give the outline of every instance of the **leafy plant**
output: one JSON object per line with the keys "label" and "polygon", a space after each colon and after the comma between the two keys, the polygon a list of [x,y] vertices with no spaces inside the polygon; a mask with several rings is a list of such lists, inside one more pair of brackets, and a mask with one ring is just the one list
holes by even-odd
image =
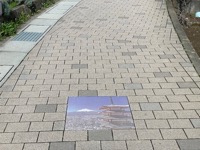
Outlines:
{"label": "leafy plant", "polygon": [[11,36],[15,34],[16,34],[17,30],[19,26],[20,25],[27,21],[30,16],[25,14],[26,13],[22,13],[19,18],[15,21],[11,21],[2,23],[0,25],[0,40],[4,39],[2,38],[4,37]]}

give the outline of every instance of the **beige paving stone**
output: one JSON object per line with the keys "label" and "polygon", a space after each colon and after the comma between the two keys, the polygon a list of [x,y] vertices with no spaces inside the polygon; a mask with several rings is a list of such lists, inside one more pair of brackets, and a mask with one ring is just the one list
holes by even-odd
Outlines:
{"label": "beige paving stone", "polygon": [[23,106],[16,106],[13,112],[14,113],[33,113],[35,109],[35,105],[25,105]]}
{"label": "beige paving stone", "polygon": [[48,150],[49,146],[49,143],[29,143],[31,144],[27,143],[27,145],[26,143],[23,150]]}
{"label": "beige paving stone", "polygon": [[185,133],[186,133],[187,137],[192,139],[192,138],[196,139],[194,138],[199,138],[200,136],[200,129],[184,129]]}
{"label": "beige paving stone", "polygon": [[13,149],[18,150],[22,150],[23,148],[23,144],[1,144],[0,147],[1,145],[1,149],[6,150],[15,150]]}
{"label": "beige paving stone", "polygon": [[[11,142],[14,135],[14,133],[0,133],[0,143],[12,143]],[[0,145],[1,145],[2,144],[0,144]]]}
{"label": "beige paving stone", "polygon": [[183,109],[180,103],[161,103],[161,106],[163,110],[182,110]]}
{"label": "beige paving stone", "polygon": [[43,121],[60,121],[65,120],[65,113],[45,113],[45,115]]}
{"label": "beige paving stone", "polygon": [[171,128],[193,128],[193,127],[189,119],[168,119],[168,121],[170,125]]}
{"label": "beige paving stone", "polygon": [[127,150],[125,141],[101,141],[102,146],[102,150]]}
{"label": "beige paving stone", "polygon": [[136,119],[154,119],[155,118],[152,112],[153,111],[133,111],[132,114],[133,114],[133,118]]}
{"label": "beige paving stone", "polygon": [[175,140],[152,140],[152,144],[153,144],[155,150],[162,150],[160,149],[165,150],[179,150],[179,146],[177,144]]}
{"label": "beige paving stone", "polygon": [[167,120],[145,120],[146,124],[148,129],[155,129],[166,128],[170,128],[168,123]]}
{"label": "beige paving stone", "polygon": [[199,117],[195,110],[176,110],[175,112],[178,118],[185,118],[183,119],[187,118],[189,119],[192,118],[199,118]]}
{"label": "beige paving stone", "polygon": [[183,130],[181,129],[161,129],[161,132],[164,139],[187,139],[187,138]]}
{"label": "beige paving stone", "polygon": [[76,143],[76,150],[101,150],[100,141],[79,141],[77,142]]}
{"label": "beige paving stone", "polygon": [[137,136],[135,130],[113,130],[113,134],[114,140],[136,140],[137,138]]}
{"label": "beige paving stone", "polygon": [[29,130],[30,131],[51,131],[53,127],[53,122],[31,122],[31,124]]}
{"label": "beige paving stone", "polygon": [[38,142],[51,142],[62,141],[63,133],[62,131],[50,131],[46,132],[40,132],[39,135]]}
{"label": "beige paving stone", "polygon": [[8,123],[6,128],[5,132],[17,132],[24,131],[28,131],[28,129],[30,125],[30,123],[28,122],[20,123],[22,122],[18,123]]}
{"label": "beige paving stone", "polygon": [[28,122],[31,121],[29,122],[34,121],[42,121],[44,116],[44,113],[27,113],[26,115],[26,113],[22,115],[21,122]]}
{"label": "beige paving stone", "polygon": [[0,122],[19,122],[20,119],[22,114],[1,114],[0,117]]}
{"label": "beige paving stone", "polygon": [[177,118],[174,112],[175,111],[154,111],[155,118],[158,119],[166,119],[173,118]]}
{"label": "beige paving stone", "polygon": [[147,129],[146,124],[144,120],[134,120],[135,125],[136,129],[146,129],[146,127]]}
{"label": "beige paving stone", "polygon": [[64,131],[64,136],[63,141],[87,141],[87,131]]}
{"label": "beige paving stone", "polygon": [[149,138],[149,140],[152,139],[162,139],[162,137],[160,131],[157,129],[140,129],[136,130],[138,137],[139,140],[146,140],[144,139],[148,140]]}
{"label": "beige paving stone", "polygon": [[18,132],[16,133],[15,133],[12,143],[35,143],[37,140],[38,136],[38,132]]}
{"label": "beige paving stone", "polygon": [[127,144],[128,150],[138,149],[139,150],[153,150],[153,148],[150,140],[138,140],[136,141],[127,141]]}

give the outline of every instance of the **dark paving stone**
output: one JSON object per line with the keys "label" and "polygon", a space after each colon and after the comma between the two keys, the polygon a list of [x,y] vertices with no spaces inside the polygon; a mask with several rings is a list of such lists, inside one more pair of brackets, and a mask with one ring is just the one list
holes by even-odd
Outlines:
{"label": "dark paving stone", "polygon": [[112,133],[112,131],[110,130],[90,130],[88,131],[89,133],[89,139],[90,141],[95,140],[93,141],[98,141],[102,140],[107,141],[113,140]]}
{"label": "dark paving stone", "polygon": [[52,104],[47,105],[43,104],[39,104],[41,105],[36,105],[36,107],[35,112],[38,113],[51,113],[56,112],[57,106],[58,105]]}
{"label": "dark paving stone", "polygon": [[75,150],[75,142],[57,142],[55,143],[50,143],[50,150]]}
{"label": "dark paving stone", "polygon": [[71,67],[73,69],[87,69],[88,68],[88,64],[72,64]]}
{"label": "dark paving stone", "polygon": [[145,39],[147,37],[145,36],[133,36],[133,38],[141,39]]}
{"label": "dark paving stone", "polygon": [[162,59],[172,59],[176,57],[173,55],[160,55],[158,56]]}
{"label": "dark paving stone", "polygon": [[130,17],[121,16],[117,18],[121,19],[128,19]]}
{"label": "dark paving stone", "polygon": [[97,90],[79,90],[78,93],[79,96],[98,96],[98,94]]}
{"label": "dark paving stone", "polygon": [[145,15],[145,13],[134,13],[137,15]]}
{"label": "dark paving stone", "polygon": [[118,40],[118,43],[131,43],[131,41],[129,40]]}
{"label": "dark paving stone", "polygon": [[164,26],[154,26],[154,28],[167,28]]}
{"label": "dark paving stone", "polygon": [[107,21],[107,19],[97,19],[95,20],[102,21]]}
{"label": "dark paving stone", "polygon": [[172,75],[168,72],[154,72],[155,77],[172,77]]}
{"label": "dark paving stone", "polygon": [[74,26],[69,29],[76,29],[81,30],[83,28],[81,27],[76,27]]}
{"label": "dark paving stone", "polygon": [[193,82],[178,82],[180,83],[176,83],[178,84],[180,88],[196,88],[198,86]]}
{"label": "dark paving stone", "polygon": [[72,21],[75,23],[84,23],[84,21]]}
{"label": "dark paving stone", "polygon": [[200,150],[200,139],[191,139],[187,140],[177,140],[179,146],[181,150]]}
{"label": "dark paving stone", "polygon": [[139,48],[144,49],[148,47],[145,45],[134,45],[133,48]]}
{"label": "dark paving stone", "polygon": [[191,119],[191,121],[195,128],[200,128],[200,119]]}
{"label": "dark paving stone", "polygon": [[135,52],[122,52],[122,55],[125,56],[133,56],[138,54]]}

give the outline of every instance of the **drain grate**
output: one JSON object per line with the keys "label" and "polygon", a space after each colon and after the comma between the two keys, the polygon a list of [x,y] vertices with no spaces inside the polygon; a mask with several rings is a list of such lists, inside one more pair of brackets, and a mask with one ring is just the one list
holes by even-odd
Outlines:
{"label": "drain grate", "polygon": [[36,42],[43,34],[44,33],[32,32],[22,32],[16,36],[11,40],[14,41],[29,41]]}

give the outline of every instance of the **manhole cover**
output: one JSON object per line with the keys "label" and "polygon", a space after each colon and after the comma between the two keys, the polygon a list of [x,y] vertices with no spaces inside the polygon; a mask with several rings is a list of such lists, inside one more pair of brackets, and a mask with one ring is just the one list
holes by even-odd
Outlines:
{"label": "manhole cover", "polygon": [[120,97],[114,96],[93,96],[89,97],[69,97],[68,102],[67,114],[66,119],[66,123],[65,130],[92,130],[111,129],[109,128],[115,129],[134,128],[134,124],[131,111],[129,105],[127,97],[123,96],[118,96]]}
{"label": "manhole cover", "polygon": [[3,79],[12,68],[14,66],[0,66],[0,83]]}

